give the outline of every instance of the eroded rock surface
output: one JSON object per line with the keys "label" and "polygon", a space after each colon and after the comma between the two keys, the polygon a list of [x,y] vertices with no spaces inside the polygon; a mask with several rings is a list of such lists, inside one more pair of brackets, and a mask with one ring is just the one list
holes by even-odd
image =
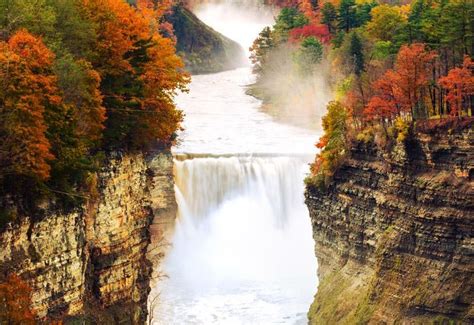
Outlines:
{"label": "eroded rock surface", "polygon": [[83,317],[101,322],[143,323],[146,319],[147,303],[152,264],[147,256],[152,233],[164,232],[163,223],[167,225],[174,216],[175,206],[171,154],[158,154],[148,158],[141,155],[115,155],[111,156],[98,176],[98,190],[86,204],[69,213],[42,212],[43,216],[39,222],[35,216],[26,216],[21,224],[11,226],[0,234],[0,268],[5,272],[16,272],[33,288],[33,307],[40,318],[52,318]]}
{"label": "eroded rock surface", "polygon": [[325,192],[311,187],[307,189],[306,202],[310,211],[319,266],[320,285],[309,315],[312,324],[353,324],[359,321],[371,323],[405,323],[453,320],[462,323],[474,323],[474,185],[474,132],[470,127],[461,132],[440,134],[436,136],[419,134],[416,139],[404,145],[397,145],[389,154],[364,146],[354,146],[350,157],[335,175],[334,180]]}

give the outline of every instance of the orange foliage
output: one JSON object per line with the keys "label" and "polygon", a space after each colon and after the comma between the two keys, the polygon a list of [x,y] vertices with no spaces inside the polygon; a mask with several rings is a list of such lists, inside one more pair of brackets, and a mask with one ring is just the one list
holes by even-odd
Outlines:
{"label": "orange foliage", "polygon": [[[83,0],[90,17],[99,27],[98,31],[97,57],[93,64],[103,79],[107,78],[112,79],[124,78],[133,82],[138,79],[143,85],[143,93],[135,93],[124,96],[109,92],[115,92],[114,88],[104,89],[106,97],[115,97],[120,105],[125,105],[126,101],[133,99],[136,104],[135,109],[145,110],[147,114],[139,113],[135,114],[127,107],[127,112],[133,114],[138,123],[133,129],[129,139],[134,146],[142,148],[149,145],[158,139],[167,144],[178,127],[182,119],[181,113],[174,107],[173,98],[177,89],[183,89],[188,81],[187,75],[183,73],[184,66],[181,59],[176,55],[174,40],[160,35],[159,30],[167,26],[160,25],[160,17],[170,8],[170,1],[139,0],[136,8],[130,6],[122,0]],[[114,104],[108,108],[110,112],[123,109]]]}
{"label": "orange foliage", "polygon": [[98,42],[96,45],[95,65],[101,75],[118,75],[126,71],[132,72],[132,67],[125,55],[135,48],[135,44],[140,40],[147,39],[150,33],[150,25],[144,16],[137,15],[135,9],[122,0],[83,0],[85,8],[90,20],[97,24]]}
{"label": "orange foliage", "polygon": [[35,319],[35,312],[30,308],[31,300],[31,289],[20,277],[15,274],[10,274],[4,282],[0,283],[0,324],[36,324]]}
{"label": "orange foliage", "polygon": [[465,56],[462,68],[454,68],[449,71],[448,75],[439,79],[439,84],[448,92],[445,100],[450,104],[450,113],[454,116],[458,115],[462,112],[463,108],[469,105],[470,96],[474,95],[474,63],[470,57]]}
{"label": "orange foliage", "polygon": [[316,7],[318,1],[316,0],[300,0],[299,8],[305,15],[310,21],[311,23],[315,24],[319,24],[319,11]]}
{"label": "orange foliage", "polygon": [[32,176],[43,180],[49,178],[50,168],[47,162],[55,158],[50,151],[50,144],[45,135],[47,127],[44,119],[45,107],[52,105],[57,105],[61,102],[56,85],[56,78],[52,75],[51,67],[54,56],[52,52],[48,50],[41,40],[35,37],[24,30],[19,30],[12,36],[8,42],[0,42],[0,82],[2,86],[0,90],[0,114],[1,118],[0,131],[2,142],[0,146],[0,162],[2,169],[2,174],[15,174]]}
{"label": "orange foliage", "polygon": [[167,144],[172,135],[176,130],[182,120],[182,115],[181,111],[176,110],[173,99],[177,89],[184,90],[185,86],[188,81],[188,77],[180,71],[185,67],[182,60],[176,55],[172,40],[163,37],[156,33],[153,38],[154,46],[148,49],[147,53],[150,59],[144,66],[144,72],[140,77],[144,84],[145,92],[143,102],[144,109],[153,113],[150,117],[145,115],[147,125],[149,126],[139,131],[141,136],[136,137],[143,141],[144,146],[154,140],[159,139]]}

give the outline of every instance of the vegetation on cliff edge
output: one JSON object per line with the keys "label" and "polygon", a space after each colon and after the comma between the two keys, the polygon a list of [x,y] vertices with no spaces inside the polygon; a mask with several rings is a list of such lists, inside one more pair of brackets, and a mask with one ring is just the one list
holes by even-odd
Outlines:
{"label": "vegetation on cliff edge", "polygon": [[[471,116],[474,103],[474,63],[472,59],[474,52],[474,2],[465,0],[416,0],[408,4],[394,5],[383,2],[346,0],[334,1],[320,1],[309,5],[307,0],[283,2],[289,7],[283,10],[273,29],[263,31],[252,48],[259,81],[272,71],[271,57],[278,53],[277,48],[283,46],[302,47],[309,37],[315,37],[324,47],[324,59],[328,60],[330,66],[328,74],[340,112],[347,117],[343,142],[349,147],[353,140],[374,143],[381,149],[389,149],[394,141],[405,142],[418,124],[429,125],[422,121],[434,119],[443,125],[447,119],[465,119]],[[322,150],[312,167],[312,173],[307,182],[324,186],[348,151],[347,147],[340,146],[336,155],[330,139],[340,137],[339,128],[327,125],[333,118],[327,117],[325,124],[325,133],[317,145]],[[303,63],[307,70],[322,69],[310,61]],[[333,103],[329,103],[328,115],[333,115]],[[463,125],[462,121],[451,125]],[[328,156],[331,162],[329,167]]]}
{"label": "vegetation on cliff edge", "polygon": [[[147,150],[153,147],[168,147],[173,143],[183,115],[175,106],[173,101],[176,91],[184,89],[188,81],[181,59],[175,54],[175,41],[169,35],[171,28],[161,19],[169,7],[168,1],[138,0],[132,6],[123,0],[82,0],[62,1],[58,0],[16,1],[0,0],[0,190],[3,205],[23,209],[34,208],[42,197],[59,197],[63,202],[74,201],[87,196],[91,175],[98,167],[105,150]],[[6,211],[3,215],[15,216],[15,211]]]}

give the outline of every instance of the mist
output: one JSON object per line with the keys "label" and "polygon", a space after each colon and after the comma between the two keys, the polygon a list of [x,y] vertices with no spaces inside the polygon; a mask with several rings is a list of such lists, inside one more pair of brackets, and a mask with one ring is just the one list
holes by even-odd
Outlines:
{"label": "mist", "polygon": [[215,1],[195,2],[192,9],[195,14],[206,24],[222,34],[239,43],[245,50],[248,58],[250,54],[249,49],[258,34],[264,27],[273,25],[275,16],[278,12],[275,8],[265,5],[261,1],[255,0],[225,1],[213,0]]}
{"label": "mist", "polygon": [[[273,51],[270,58],[269,67],[264,77],[258,79],[258,85],[249,89],[248,94],[264,100],[260,109],[271,116],[277,121],[314,130],[321,131],[321,117],[326,113],[326,105],[332,98],[332,91],[328,81],[329,79],[328,64],[324,61],[314,68],[311,73],[301,74],[293,59],[297,44],[287,46],[281,46]],[[265,27],[273,25],[279,9],[268,5],[264,5],[263,1],[253,0],[242,0],[232,1],[212,0],[210,1],[195,1],[192,6],[194,12],[201,20],[214,29],[237,42],[246,50],[247,57],[251,56],[249,49],[258,35]]]}
{"label": "mist", "polygon": [[258,79],[256,85],[249,88],[249,93],[255,95],[263,100],[262,110],[272,116],[279,121],[292,124],[303,127],[321,131],[321,119],[324,115],[326,111],[326,105],[333,97],[333,92],[329,83],[329,65],[327,61],[323,59],[322,62],[304,72],[301,69],[295,62],[294,57],[297,50],[297,45],[285,45],[274,49],[268,61],[263,75]]}

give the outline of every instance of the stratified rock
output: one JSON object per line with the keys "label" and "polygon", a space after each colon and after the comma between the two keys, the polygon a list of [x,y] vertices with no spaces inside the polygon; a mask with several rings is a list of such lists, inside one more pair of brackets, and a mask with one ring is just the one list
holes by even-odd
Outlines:
{"label": "stratified rock", "polygon": [[172,158],[170,154],[158,154],[153,156],[112,154],[98,176],[98,193],[92,193],[88,203],[69,213],[43,211],[44,216],[40,220],[35,216],[25,216],[20,225],[12,225],[0,234],[0,269],[4,272],[16,272],[32,287],[32,306],[40,319],[77,319],[99,324],[112,323],[138,324],[146,322],[147,304],[152,268],[149,256],[152,228],[154,235],[165,231],[175,213],[176,204],[174,198],[172,167]]}
{"label": "stratified rock", "polygon": [[421,324],[446,321],[474,324],[474,188],[473,184],[474,158],[474,131],[469,127],[461,132],[441,132],[437,135],[418,134],[417,138],[404,145],[399,144],[388,154],[364,145],[353,146],[351,156],[337,172],[331,185],[324,191],[309,187],[306,193],[306,202],[309,208],[313,228],[319,267],[320,285],[309,314],[311,324],[354,324],[358,323],[385,324]]}

